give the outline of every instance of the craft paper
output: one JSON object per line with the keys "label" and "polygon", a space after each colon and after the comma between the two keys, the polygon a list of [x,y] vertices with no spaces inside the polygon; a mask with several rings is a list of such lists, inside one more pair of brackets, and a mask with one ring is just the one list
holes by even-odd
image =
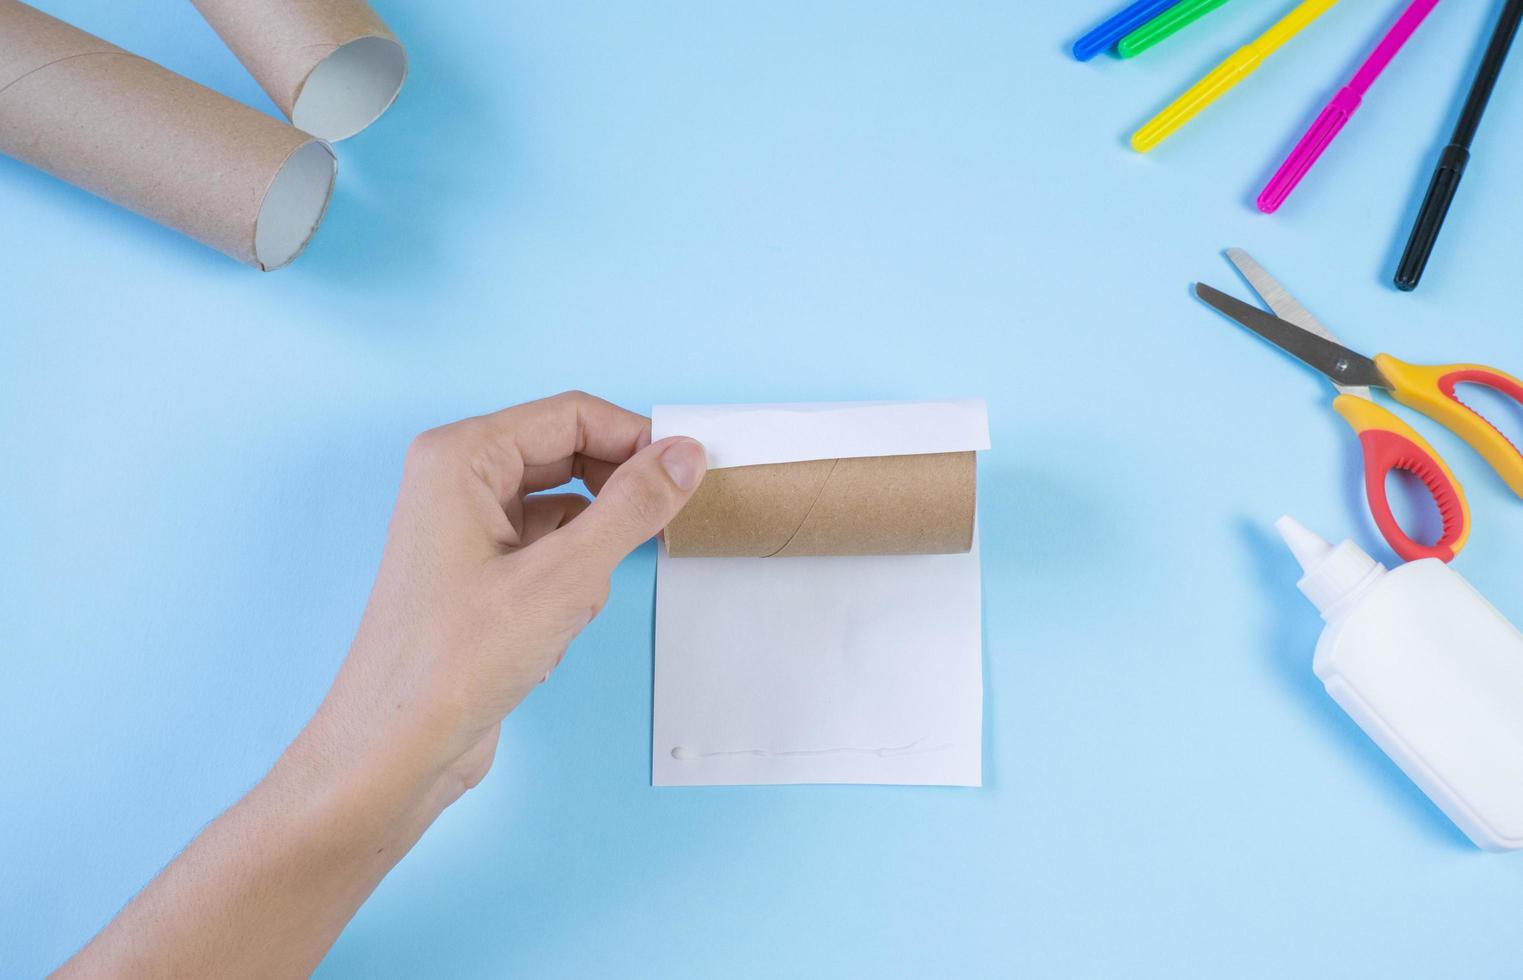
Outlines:
{"label": "craft paper", "polygon": [[[836,557],[682,558],[663,548],[658,560],[652,778],[656,786],[767,783],[879,783],[977,786],[981,783],[982,670],[979,562],[975,530],[967,553]],[[658,407],[653,413],[653,437],[683,434],[703,439],[718,478],[737,460],[743,466],[831,459],[968,453],[988,446],[987,422],[981,401],[834,405]]]}
{"label": "craft paper", "polygon": [[196,7],[295,127],[332,142],[350,137],[375,121],[395,100],[406,76],[407,60],[403,46],[365,0],[192,0]]}
{"label": "craft paper", "polygon": [[327,145],[268,115],[241,104],[15,0],[0,0],[0,151],[183,233],[250,265],[269,270],[289,263],[305,246],[321,220],[332,190],[336,161]]}

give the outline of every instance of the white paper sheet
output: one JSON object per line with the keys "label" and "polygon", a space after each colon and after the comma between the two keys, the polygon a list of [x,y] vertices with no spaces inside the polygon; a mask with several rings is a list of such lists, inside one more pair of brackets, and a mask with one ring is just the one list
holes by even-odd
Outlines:
{"label": "white paper sheet", "polygon": [[[982,675],[979,559],[976,530],[974,550],[964,555],[773,558],[672,558],[663,550],[658,559],[652,781],[657,786],[787,783],[873,783],[977,786],[981,784]],[[730,465],[845,456],[964,450],[987,447],[987,423],[981,402],[832,405],[657,407],[655,436],[707,433],[709,451]],[[812,455],[828,444],[829,455]]]}
{"label": "white paper sheet", "polygon": [[710,469],[823,459],[976,451],[990,448],[986,406],[982,399],[920,402],[874,402],[655,406],[652,413],[652,439],[676,435],[690,436],[705,444]]}

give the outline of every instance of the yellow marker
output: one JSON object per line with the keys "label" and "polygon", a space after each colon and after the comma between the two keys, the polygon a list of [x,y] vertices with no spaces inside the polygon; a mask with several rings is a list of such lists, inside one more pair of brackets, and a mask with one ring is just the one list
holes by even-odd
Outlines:
{"label": "yellow marker", "polygon": [[1333,6],[1339,0],[1303,0],[1279,21],[1257,38],[1229,57],[1133,134],[1130,142],[1134,150],[1141,152],[1149,151],[1243,79],[1257,69],[1262,61]]}

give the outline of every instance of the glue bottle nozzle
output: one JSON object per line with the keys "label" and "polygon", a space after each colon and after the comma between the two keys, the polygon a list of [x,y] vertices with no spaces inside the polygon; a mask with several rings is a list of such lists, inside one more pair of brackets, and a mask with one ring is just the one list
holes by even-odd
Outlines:
{"label": "glue bottle nozzle", "polygon": [[1309,571],[1323,560],[1332,550],[1332,545],[1288,515],[1278,519],[1274,526],[1299,563],[1303,571]]}
{"label": "glue bottle nozzle", "polygon": [[1386,570],[1349,539],[1334,546],[1289,516],[1285,516],[1276,521],[1275,527],[1301,566],[1303,574],[1297,586],[1327,619],[1336,616],[1351,598],[1373,584]]}

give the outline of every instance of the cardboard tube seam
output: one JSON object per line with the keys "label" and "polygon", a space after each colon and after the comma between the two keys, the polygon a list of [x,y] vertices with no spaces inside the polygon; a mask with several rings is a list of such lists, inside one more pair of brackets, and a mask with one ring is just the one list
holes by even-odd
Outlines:
{"label": "cardboard tube seam", "polygon": [[666,551],[673,557],[717,557],[778,558],[833,555],[963,554],[971,547],[976,518],[976,454],[972,451],[871,457],[845,457],[721,468],[711,471],[665,532]]}
{"label": "cardboard tube seam", "polygon": [[791,545],[817,508],[833,475],[839,466],[841,459],[834,459],[830,469],[821,481],[812,500],[801,516],[798,523],[783,544],[770,554],[763,557],[775,557],[785,551]]}
{"label": "cardboard tube seam", "polygon": [[82,52],[58,58],[29,70],[6,83],[0,87],[0,95],[38,72],[63,63],[87,57],[118,56],[137,59],[143,61],[149,60],[124,50],[120,51],[101,50],[97,51]]}

